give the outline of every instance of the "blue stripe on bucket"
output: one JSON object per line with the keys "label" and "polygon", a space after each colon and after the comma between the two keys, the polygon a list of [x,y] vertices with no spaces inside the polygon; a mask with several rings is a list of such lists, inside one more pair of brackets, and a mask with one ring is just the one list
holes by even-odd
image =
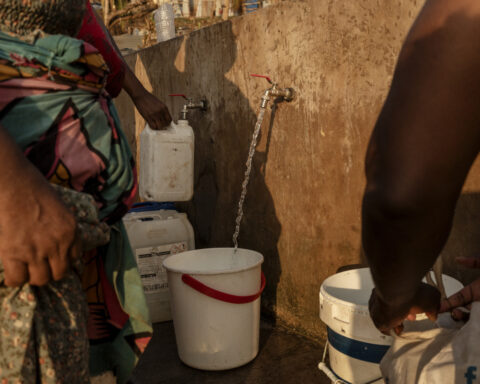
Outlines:
{"label": "blue stripe on bucket", "polygon": [[362,342],[348,338],[337,333],[328,327],[327,326],[328,338],[329,343],[338,351],[348,356],[359,360],[377,364],[379,364],[381,360],[389,348],[389,346],[373,344]]}

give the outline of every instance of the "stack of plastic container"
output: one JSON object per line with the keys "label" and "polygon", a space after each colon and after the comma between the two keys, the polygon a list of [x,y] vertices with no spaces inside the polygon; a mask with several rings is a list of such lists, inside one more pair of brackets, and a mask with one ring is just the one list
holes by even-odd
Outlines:
{"label": "stack of plastic container", "polygon": [[185,213],[178,213],[172,203],[141,203],[136,205],[123,219],[131,246],[135,255],[146,298],[150,313],[151,321],[156,322],[172,320],[166,271],[163,267],[163,261],[170,255],[194,249],[194,231]]}
{"label": "stack of plastic container", "polygon": [[152,322],[157,322],[171,320],[169,293],[167,281],[167,274],[163,266],[163,261],[170,255],[194,249],[194,231],[185,213],[176,212],[174,202],[189,201],[193,195],[194,133],[187,120],[179,120],[178,124],[172,123],[166,130],[152,130],[147,126],[140,136],[140,197],[149,202],[137,204],[123,219],[131,245],[135,255],[150,312]]}

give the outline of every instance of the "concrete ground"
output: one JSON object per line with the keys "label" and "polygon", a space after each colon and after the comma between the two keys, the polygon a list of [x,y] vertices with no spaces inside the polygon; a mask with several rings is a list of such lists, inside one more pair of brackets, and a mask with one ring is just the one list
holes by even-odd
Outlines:
{"label": "concrete ground", "polygon": [[266,322],[261,322],[260,339],[260,351],[257,357],[250,363],[242,367],[226,371],[203,371],[191,368],[182,363],[178,357],[173,326],[172,322],[154,324],[154,336],[133,374],[130,384],[258,384],[308,384],[312,383],[321,384],[330,384],[329,380],[318,370],[317,366],[322,357],[323,349],[322,345],[290,332],[282,327],[275,327]]}

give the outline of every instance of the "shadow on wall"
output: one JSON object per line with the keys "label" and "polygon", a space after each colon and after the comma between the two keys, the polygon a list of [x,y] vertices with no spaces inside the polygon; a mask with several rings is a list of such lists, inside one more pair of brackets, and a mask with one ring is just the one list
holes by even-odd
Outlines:
{"label": "shadow on wall", "polygon": [[448,241],[441,254],[443,261],[443,269],[444,273],[453,277],[460,281],[464,284],[468,284],[480,276],[480,271],[463,267],[456,264],[455,258],[460,256],[467,257],[480,257],[480,193],[463,193],[460,197],[457,203],[453,226]]}
{"label": "shadow on wall", "polygon": [[[480,277],[480,270],[469,269],[459,265],[455,262],[455,257],[480,257],[480,193],[464,193],[460,197],[457,203],[454,219],[451,232],[447,242],[440,255],[443,261],[443,273],[452,277],[460,281],[465,285]],[[354,269],[368,267],[368,263],[362,247],[360,247],[359,259],[362,261],[358,264],[352,264],[339,267],[335,272],[338,273]]]}
{"label": "shadow on wall", "polygon": [[[210,107],[206,114],[195,110],[190,113],[189,120],[195,132],[195,179],[194,196],[191,202],[179,204],[180,209],[186,212],[194,227],[197,248],[216,247],[231,247],[237,210],[249,147],[256,120],[256,111],[251,108],[249,100],[234,83],[225,77],[237,59],[237,45],[231,22],[227,21],[194,32],[187,36],[140,52],[139,56],[155,94],[170,105],[175,120],[184,100],[171,100],[167,95],[171,93],[183,93],[194,98],[206,97]],[[281,269],[277,245],[281,230],[281,226],[277,218],[273,200],[265,181],[269,144],[265,152],[256,151],[247,196],[244,207],[244,215],[239,238],[239,246],[263,253],[265,260],[263,267],[267,280],[267,286],[262,297],[263,311],[275,319],[276,295]],[[274,126],[275,102],[272,110],[267,111],[262,130],[270,136]],[[252,95],[252,103],[260,105],[261,93]],[[161,51],[168,54],[159,65],[157,53]],[[244,73],[244,79],[249,79],[248,73]]]}

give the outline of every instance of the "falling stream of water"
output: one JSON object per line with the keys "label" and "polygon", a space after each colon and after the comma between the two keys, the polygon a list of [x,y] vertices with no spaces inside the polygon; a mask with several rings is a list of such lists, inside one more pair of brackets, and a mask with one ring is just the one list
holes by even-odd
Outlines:
{"label": "falling stream of water", "polygon": [[242,190],[240,198],[238,203],[238,207],[237,216],[235,221],[236,225],[234,234],[233,235],[233,240],[235,251],[238,247],[238,240],[240,229],[241,222],[243,217],[243,207],[247,192],[247,188],[251,172],[252,166],[253,156],[254,156],[258,138],[261,128],[264,117],[265,112],[265,108],[260,108],[251,142],[248,156],[246,164],[246,169],[243,183],[242,184]]}

